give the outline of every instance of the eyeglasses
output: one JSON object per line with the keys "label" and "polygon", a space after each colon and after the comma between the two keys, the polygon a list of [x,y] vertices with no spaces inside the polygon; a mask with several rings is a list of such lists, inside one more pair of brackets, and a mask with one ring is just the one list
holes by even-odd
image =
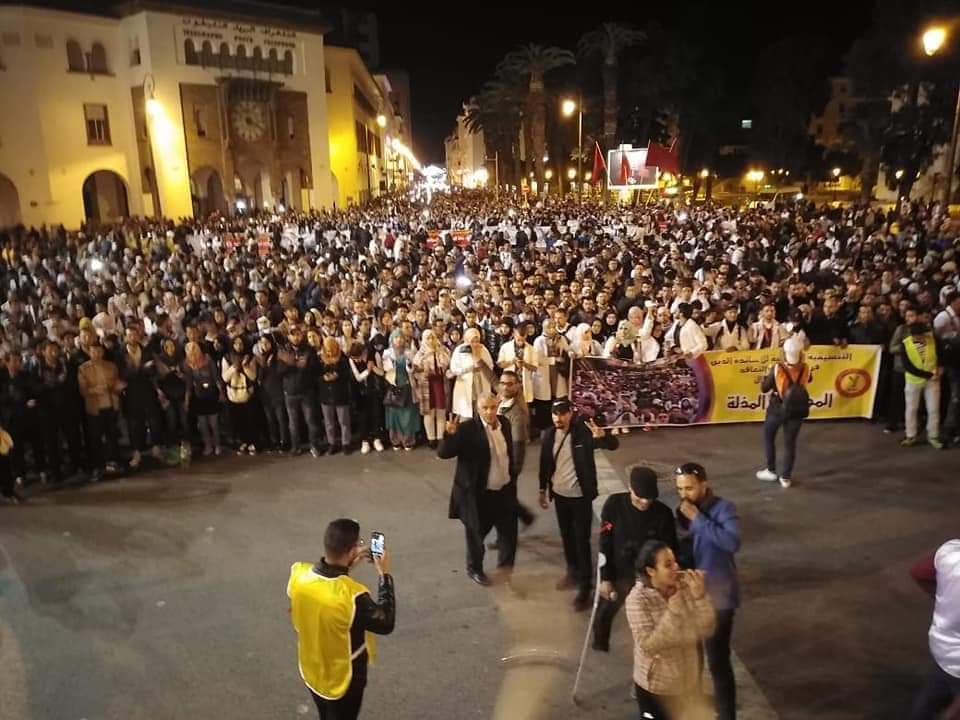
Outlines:
{"label": "eyeglasses", "polygon": [[696,463],[685,463],[678,466],[675,471],[675,475],[693,475],[701,479],[706,477],[705,469],[700,465]]}

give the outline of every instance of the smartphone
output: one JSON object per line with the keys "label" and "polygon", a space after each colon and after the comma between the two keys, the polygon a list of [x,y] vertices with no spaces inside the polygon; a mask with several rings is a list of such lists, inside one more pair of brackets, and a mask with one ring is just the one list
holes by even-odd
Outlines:
{"label": "smartphone", "polygon": [[377,532],[376,531],[371,533],[370,550],[371,554],[379,560],[383,557],[385,549],[385,539],[383,533]]}

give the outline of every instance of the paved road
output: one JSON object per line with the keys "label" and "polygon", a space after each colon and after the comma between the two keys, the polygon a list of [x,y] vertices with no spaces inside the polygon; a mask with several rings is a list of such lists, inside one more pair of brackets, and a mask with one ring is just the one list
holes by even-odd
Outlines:
{"label": "paved road", "polygon": [[[624,619],[619,619],[610,655],[590,654],[583,682],[583,709],[569,702],[573,673],[587,618],[568,609],[572,596],[551,590],[563,567],[555,520],[547,513],[522,539],[515,590],[478,588],[463,575],[463,532],[445,514],[452,467],[423,449],[409,454],[326,459],[236,458],[45,495],[23,508],[0,508],[0,707],[2,720],[154,720],[229,717],[236,720],[310,717],[313,710],[299,680],[284,590],[290,562],[318,558],[324,525],[333,517],[350,516],[386,534],[394,554],[400,608],[397,631],[380,643],[380,659],[366,697],[367,718],[634,718],[636,709],[629,699],[630,643]],[[901,449],[871,426],[858,423],[819,423],[804,428],[797,486],[788,492],[753,481],[759,442],[757,426],[713,427],[630,435],[618,452],[604,454],[616,469],[643,459],[666,471],[680,461],[697,458],[709,468],[721,493],[738,502],[746,536],[740,563],[746,598],[735,627],[735,651],[780,719],[900,718],[927,664],[925,637],[931,603],[910,584],[906,571],[915,556],[957,533],[959,453]],[[523,478],[522,494],[533,504],[535,485],[532,461]],[[536,662],[503,665],[502,656],[534,655]],[[669,475],[662,482],[663,496],[673,503]],[[358,577],[372,583],[373,572],[363,568]]]}

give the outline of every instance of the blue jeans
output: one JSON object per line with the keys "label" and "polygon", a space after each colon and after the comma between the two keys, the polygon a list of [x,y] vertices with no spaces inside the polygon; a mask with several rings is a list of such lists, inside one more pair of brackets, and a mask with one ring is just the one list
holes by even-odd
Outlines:
{"label": "blue jeans", "polygon": [[306,424],[311,448],[318,448],[320,430],[318,420],[318,415],[314,398],[310,396],[291,396],[287,395],[285,401],[289,423],[291,443],[291,451],[300,448],[300,426],[301,420]]}
{"label": "blue jeans", "polygon": [[784,455],[783,468],[780,476],[791,480],[795,461],[798,436],[803,419],[786,419],[779,413],[775,415],[768,415],[764,423],[764,439],[767,468],[770,472],[777,473],[776,462],[776,436],[782,426],[784,433]]}

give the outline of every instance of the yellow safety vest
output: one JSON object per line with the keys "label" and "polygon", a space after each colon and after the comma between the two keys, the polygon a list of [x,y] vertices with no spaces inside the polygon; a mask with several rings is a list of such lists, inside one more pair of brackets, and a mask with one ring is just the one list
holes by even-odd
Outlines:
{"label": "yellow safety vest", "polygon": [[365,586],[345,575],[329,579],[314,572],[312,562],[297,562],[292,565],[287,591],[291,604],[291,619],[298,636],[298,656],[300,673],[308,688],[324,699],[335,700],[345,695],[352,681],[352,661],[366,650],[371,663],[375,656],[375,642],[371,633],[366,633],[365,643],[356,649],[351,648],[350,630],[354,620],[356,597],[369,591]]}
{"label": "yellow safety vest", "polygon": [[[922,355],[912,336],[908,336],[904,341],[904,348],[908,359],[913,366],[926,372],[935,373],[937,366],[937,356],[935,340],[933,334],[927,333],[924,338]],[[928,379],[906,372],[905,377],[906,382],[912,384],[924,384]]]}

